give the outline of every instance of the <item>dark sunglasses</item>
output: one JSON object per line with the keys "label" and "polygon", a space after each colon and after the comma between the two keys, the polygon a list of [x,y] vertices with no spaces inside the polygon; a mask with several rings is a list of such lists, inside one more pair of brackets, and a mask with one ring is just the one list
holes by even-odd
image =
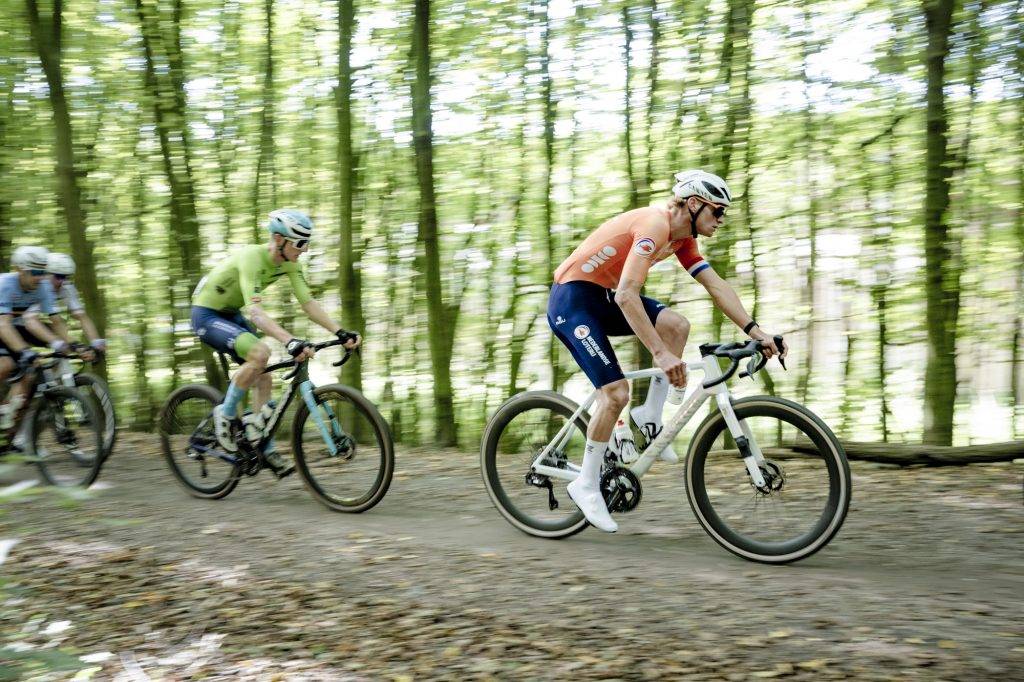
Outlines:
{"label": "dark sunglasses", "polygon": [[30,269],[29,271],[30,275],[38,277],[44,276],[48,273],[46,270],[38,269]]}
{"label": "dark sunglasses", "polygon": [[70,278],[70,275],[64,274],[51,273],[54,278],[60,281],[65,281]]}
{"label": "dark sunglasses", "polygon": [[297,249],[301,249],[305,248],[308,244],[310,240],[308,239],[299,239],[295,240],[286,240],[293,244]]}
{"label": "dark sunglasses", "polygon": [[703,203],[711,208],[711,213],[715,219],[721,219],[725,215],[727,208],[726,206],[723,206],[702,200]]}

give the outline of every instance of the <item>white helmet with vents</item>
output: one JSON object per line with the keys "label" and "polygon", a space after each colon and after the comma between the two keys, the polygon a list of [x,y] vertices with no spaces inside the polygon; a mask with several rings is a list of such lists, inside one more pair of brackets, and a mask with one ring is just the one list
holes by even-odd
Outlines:
{"label": "white helmet with vents", "polygon": [[48,257],[46,270],[52,274],[68,276],[74,275],[76,267],[73,259],[66,254],[50,252]]}
{"label": "white helmet with vents", "polygon": [[49,252],[45,247],[33,246],[21,246],[14,250],[11,259],[11,265],[21,270],[46,270],[48,261]]}
{"label": "white helmet with vents", "polygon": [[672,191],[674,196],[681,199],[685,199],[694,196],[720,206],[730,206],[732,201],[731,193],[725,181],[720,177],[702,170],[686,170],[675,174],[676,183]]}

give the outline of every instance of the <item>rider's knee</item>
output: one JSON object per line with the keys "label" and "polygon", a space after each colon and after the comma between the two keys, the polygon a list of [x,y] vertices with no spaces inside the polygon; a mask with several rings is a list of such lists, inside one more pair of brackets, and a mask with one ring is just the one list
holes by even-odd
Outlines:
{"label": "rider's knee", "polygon": [[690,328],[690,322],[683,316],[671,310],[665,310],[659,316],[657,322],[657,326],[661,327],[673,337],[684,339],[689,336]]}
{"label": "rider's knee", "polygon": [[15,364],[11,357],[7,356],[0,356],[0,377],[6,377],[14,370]]}
{"label": "rider's knee", "polygon": [[264,342],[257,342],[251,347],[246,356],[246,361],[254,363],[262,368],[266,367],[269,361],[271,354],[270,348]]}
{"label": "rider's knee", "polygon": [[622,410],[629,401],[629,387],[628,382],[624,379],[622,379],[606,385],[601,388],[601,392],[605,402],[611,409],[617,412]]}

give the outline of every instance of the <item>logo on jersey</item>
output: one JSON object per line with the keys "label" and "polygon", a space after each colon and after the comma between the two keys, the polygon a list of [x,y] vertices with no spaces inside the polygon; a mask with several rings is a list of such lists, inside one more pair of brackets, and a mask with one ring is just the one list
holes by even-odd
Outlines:
{"label": "logo on jersey", "polygon": [[653,240],[649,238],[643,238],[634,243],[634,252],[639,255],[644,256],[650,256],[655,250],[655,244]]}
{"label": "logo on jersey", "polygon": [[559,325],[563,324],[566,320],[561,316],[560,315],[556,317],[555,324],[556,326]]}
{"label": "logo on jersey", "polygon": [[588,326],[584,325],[578,325],[574,331],[574,335],[579,339],[583,339],[590,335],[590,330]]}
{"label": "logo on jersey", "polygon": [[585,273],[591,273],[617,254],[617,250],[612,246],[608,245],[603,247],[600,251],[588,258],[586,262],[581,265],[581,270]]}

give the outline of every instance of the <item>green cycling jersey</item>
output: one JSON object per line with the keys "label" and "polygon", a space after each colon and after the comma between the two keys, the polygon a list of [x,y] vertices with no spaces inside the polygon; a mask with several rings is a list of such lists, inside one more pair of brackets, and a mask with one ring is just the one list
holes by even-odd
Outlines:
{"label": "green cycling jersey", "polygon": [[193,293],[192,304],[224,312],[240,310],[244,306],[262,302],[262,291],[279,278],[287,275],[296,298],[302,306],[313,298],[298,263],[286,261],[275,267],[266,246],[250,245],[239,249],[216,265],[212,271],[200,281]]}

